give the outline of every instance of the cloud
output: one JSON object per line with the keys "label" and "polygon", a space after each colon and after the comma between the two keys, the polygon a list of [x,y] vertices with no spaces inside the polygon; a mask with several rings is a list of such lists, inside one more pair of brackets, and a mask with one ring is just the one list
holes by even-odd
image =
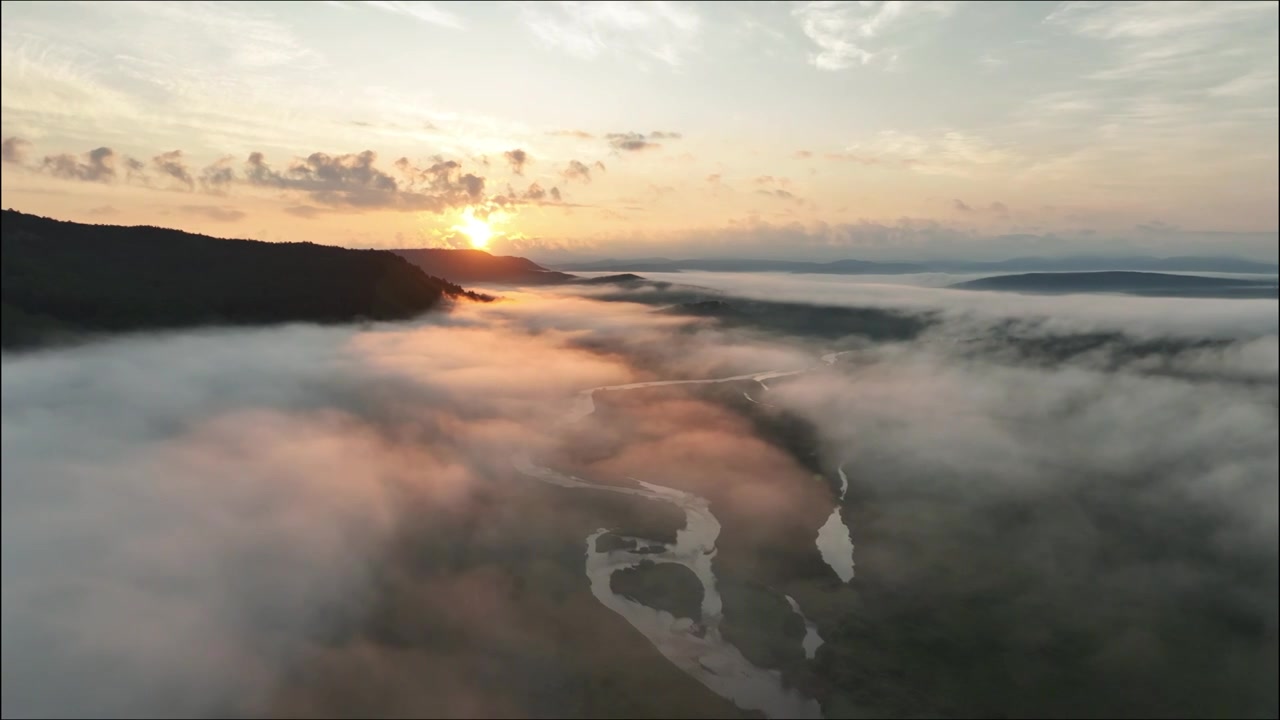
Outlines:
{"label": "cloud", "polygon": [[122,169],[125,182],[147,183],[148,179],[145,172],[146,164],[132,157],[117,154],[111,147],[100,147],[79,155],[64,153],[44,156],[38,165],[25,165],[30,144],[17,136],[5,140],[3,147],[4,161],[15,164],[23,164],[30,169],[63,179],[89,182],[112,183],[119,179]]}
{"label": "cloud", "polygon": [[453,29],[462,29],[464,25],[458,15],[440,7],[436,3],[422,1],[380,0],[366,0],[363,5],[396,15],[413,19],[425,24]]}
{"label": "cloud", "polygon": [[496,206],[501,207],[524,204],[547,205],[562,205],[562,195],[558,187],[544,188],[542,184],[536,181],[531,183],[522,191],[508,185],[505,193],[494,197],[492,201]]}
{"label": "cloud", "polygon": [[126,174],[126,182],[140,182],[145,184],[148,179],[145,173],[145,164],[140,160],[126,156],[122,160]]}
{"label": "cloud", "polygon": [[117,174],[115,165],[116,153],[109,147],[99,147],[79,157],[67,153],[43,157],[41,169],[56,177],[64,179],[107,183],[115,181]]}
{"label": "cloud", "polygon": [[775,177],[771,175],[763,175],[755,177],[752,182],[756,185],[761,186],[772,186],[776,185],[785,188],[790,187],[792,183],[790,179],[785,177]]}
{"label": "cloud", "polygon": [[376,152],[365,152],[333,156],[323,153],[314,153],[302,159],[296,159],[284,170],[278,171],[268,165],[262,152],[251,153],[245,164],[243,180],[251,185],[303,192],[312,202],[329,207],[351,209],[371,209],[380,208],[441,213],[448,209],[482,201],[485,182],[484,178],[462,171],[459,162],[440,160],[425,168],[418,167],[402,157],[393,164],[403,180],[399,180],[375,166]]}
{"label": "cloud", "polygon": [[989,70],[995,68],[1002,67],[1008,64],[1008,60],[995,50],[988,50],[981,55],[978,60],[979,65]]}
{"label": "cloud", "polygon": [[90,208],[88,211],[89,214],[95,216],[110,216],[118,214],[118,209],[113,206],[106,205]]}
{"label": "cloud", "polygon": [[1179,8],[1172,8],[1158,4],[1142,3],[1099,4],[1088,2],[1064,2],[1045,19],[1046,24],[1061,25],[1083,35],[1105,39],[1128,38],[1155,38],[1187,34],[1209,28],[1253,23],[1277,11],[1264,3],[1230,2],[1200,3]]}
{"label": "cloud", "polygon": [[924,174],[966,176],[989,166],[1011,165],[1020,161],[1019,156],[1012,151],[1001,148],[978,136],[957,131],[948,131],[932,137],[919,136],[895,131],[882,131],[867,140],[850,145],[844,154],[827,156],[832,159],[850,160],[864,164],[893,163],[907,166],[916,172]]}
{"label": "cloud", "polygon": [[798,150],[792,155],[796,159],[808,159],[812,157],[813,153],[807,150]]}
{"label": "cloud", "polygon": [[182,153],[179,149],[162,153],[152,158],[152,165],[163,174],[176,180],[186,186],[189,190],[193,190],[195,186],[195,180],[190,171],[182,160]]}
{"label": "cloud", "polygon": [[23,165],[27,162],[27,158],[31,143],[23,138],[16,136],[5,138],[0,146],[0,161],[14,164]]}
{"label": "cloud", "polygon": [[579,139],[591,139],[595,138],[595,134],[580,130],[557,130],[546,133],[550,136],[569,137]]}
{"label": "cloud", "polygon": [[661,148],[662,144],[655,141],[660,140],[678,139],[682,137],[680,133],[656,131],[647,135],[635,132],[619,133],[609,133],[604,136],[615,151],[638,151]]}
{"label": "cloud", "polygon": [[[1086,59],[1078,68],[1079,83],[1033,96],[1019,113],[1018,131],[1060,137],[1074,129],[1087,129],[1056,154],[1027,169],[1023,182],[1088,182],[1087,178],[1105,177],[1117,193],[1158,178],[1165,178],[1165,191],[1187,199],[1167,183],[1184,167],[1195,165],[1207,188],[1231,182],[1231,178],[1268,175],[1277,150],[1274,128],[1276,99],[1275,38],[1270,29],[1278,20],[1276,4],[1240,2],[1169,4],[1155,3],[1067,3],[1060,4],[1045,18],[1043,30],[1080,45]],[[1260,214],[1256,206],[1251,213],[1256,228],[1275,225],[1275,212]],[[1243,137],[1254,152],[1239,153]]]}
{"label": "cloud", "polygon": [[280,172],[273,170],[266,162],[264,153],[252,152],[246,162],[246,177],[251,183],[321,193],[370,193],[376,195],[394,193],[399,187],[397,181],[389,175],[375,168],[376,152],[366,151],[359,154],[332,156],[322,153],[314,153],[301,160],[294,161],[287,170]]}
{"label": "cloud", "polygon": [[589,2],[524,4],[520,8],[525,24],[536,39],[544,46],[584,60],[590,60],[608,54],[621,58],[657,61],[671,67],[678,67],[683,63],[686,55],[696,50],[702,20],[692,5],[670,3],[628,2],[603,3]]}
{"label": "cloud", "polygon": [[812,260],[860,259],[886,261],[956,259],[995,260],[1031,256],[1058,257],[1073,255],[1149,255],[1159,257],[1178,255],[1242,256],[1273,263],[1277,262],[1276,233],[1126,232],[1013,232],[1005,234],[986,234],[927,218],[904,218],[894,222],[861,221],[841,223],[767,223],[754,218],[733,222],[725,226],[704,226],[659,236],[620,233],[599,236],[596,257],[719,257]]}
{"label": "cloud", "polygon": [[206,192],[213,194],[223,194],[236,179],[233,164],[235,159],[231,156],[226,156],[218,160],[201,170],[199,181],[201,188]]}
{"label": "cloud", "polygon": [[319,207],[304,205],[293,205],[283,208],[283,211],[289,214],[306,219],[313,219],[323,215],[331,211]]}
{"label": "cloud", "polygon": [[514,174],[519,175],[523,175],[524,168],[527,163],[532,162],[525,151],[521,149],[515,149],[503,153]]}
{"label": "cloud", "polygon": [[[424,167],[400,157],[388,170],[378,166],[374,151],[334,155],[318,152],[292,160],[282,167],[272,166],[262,152],[251,152],[238,170],[233,157],[223,157],[200,170],[198,177],[190,168],[181,149],[153,156],[151,167],[165,177],[208,194],[223,195],[236,186],[277,189],[288,195],[304,195],[311,204],[326,208],[353,211],[384,209],[441,213],[453,208],[486,203],[486,178],[463,170],[461,163],[436,156]],[[148,185],[147,165],[133,158],[119,155],[106,146],[78,156],[67,153],[45,156],[35,169],[65,179],[110,183],[123,178],[124,182]],[[532,161],[522,149],[508,152],[507,162],[525,164]]]}
{"label": "cloud", "polygon": [[777,199],[792,201],[802,202],[796,195],[782,188],[775,188],[773,189],[760,189],[756,191],[758,194]]}
{"label": "cloud", "polygon": [[612,133],[607,136],[610,146],[616,150],[636,151],[659,148],[661,144],[649,142],[643,135],[635,133],[620,134],[616,133]]}
{"label": "cloud", "polygon": [[929,24],[933,20],[949,16],[955,10],[956,2],[928,2],[910,3],[889,1],[849,3],[821,2],[805,2],[796,6],[791,12],[799,21],[802,32],[818,47],[818,52],[809,55],[810,62],[820,70],[834,71],[879,62],[893,62],[897,57],[903,34]]}
{"label": "cloud", "polygon": [[220,222],[235,222],[244,219],[247,215],[245,212],[229,207],[209,205],[184,205],[180,208],[184,212],[193,215],[197,215],[208,219]]}
{"label": "cloud", "polygon": [[586,183],[591,182],[591,168],[585,164],[577,160],[571,160],[566,167],[561,173],[562,177],[567,181],[579,180]]}
{"label": "cloud", "polygon": [[1209,94],[1216,97],[1241,98],[1256,98],[1276,89],[1278,81],[1277,69],[1273,67],[1254,70],[1230,79],[1210,89]]}
{"label": "cloud", "polygon": [[1003,217],[1007,216],[1009,212],[1009,208],[1003,202],[995,201],[984,207],[975,207],[959,199],[954,199],[951,204],[952,209],[962,213],[971,214],[988,214]]}
{"label": "cloud", "polygon": [[[1159,3],[1112,3],[1066,2],[1057,7],[1044,21],[1048,25],[1064,29],[1086,38],[1111,44],[1116,52],[1108,66],[1092,75],[1095,80],[1124,82],[1135,80],[1169,85],[1159,90],[1194,84],[1207,91],[1218,83],[1251,76],[1266,58],[1274,56],[1274,37],[1268,34],[1250,32],[1256,28],[1268,27],[1278,19],[1275,3],[1237,2],[1200,3],[1171,6]],[[1275,88],[1275,70],[1258,79],[1264,87]],[[1233,53],[1221,53],[1224,44],[1232,44]]]}
{"label": "cloud", "polygon": [[548,194],[538,182],[533,182],[522,195],[523,198],[536,201],[544,199]]}
{"label": "cloud", "polygon": [[[847,152],[832,152],[830,153],[825,153],[823,157],[828,160],[843,162],[848,162],[865,165],[879,165],[886,161],[881,158],[863,154]],[[899,158],[893,161],[898,164],[909,165],[914,161],[910,159]]]}

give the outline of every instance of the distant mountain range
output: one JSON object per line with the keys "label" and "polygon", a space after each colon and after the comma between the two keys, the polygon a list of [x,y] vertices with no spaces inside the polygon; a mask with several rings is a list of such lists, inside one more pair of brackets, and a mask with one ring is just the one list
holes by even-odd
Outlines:
{"label": "distant mountain range", "polygon": [[[720,304],[698,304],[708,300],[705,290],[644,280],[630,271],[667,272],[680,270],[862,274],[900,274],[924,272],[981,273],[1036,267],[1057,271],[1003,275],[960,283],[953,288],[1043,293],[1102,292],[1191,297],[1277,297],[1276,279],[1248,280],[1167,274],[1171,271],[1276,274],[1276,265],[1231,258],[1019,258],[997,262],[880,263],[847,259],[828,263],[722,259],[674,260],[663,258],[603,261],[566,266],[581,271],[617,271],[621,274],[586,279],[517,257],[495,256],[479,250],[409,249],[391,251],[350,249],[309,243],[281,243],[221,239],[163,228],[79,224],[5,210],[0,228],[2,346],[9,349],[87,333],[203,325],[252,324],[298,321],[325,322],[408,318],[451,298],[489,299],[456,283],[484,283],[522,285],[586,284],[615,286],[619,294],[644,285],[647,300],[688,305],[693,314],[726,315]],[[794,314],[774,311],[775,327],[784,328]],[[1078,268],[1102,265],[1109,271],[1081,272]]]}
{"label": "distant mountain range", "polygon": [[307,243],[283,243],[221,239],[169,229],[79,224],[5,210],[0,223],[0,274],[3,280],[0,301],[0,343],[6,348],[28,346],[90,333],[203,325],[237,325],[300,321],[344,322],[362,319],[406,319],[438,305],[447,298],[487,299],[457,285],[426,274],[394,253],[377,250],[357,250]]}
{"label": "distant mountain range", "polygon": [[550,270],[522,257],[492,255],[482,250],[466,249],[403,249],[391,251],[412,263],[429,275],[460,283],[486,283],[539,285],[564,283],[577,279],[572,275]]}
{"label": "distant mountain range", "polygon": [[1071,293],[1117,293],[1169,297],[1274,298],[1278,297],[1276,280],[1265,281],[1144,272],[1105,271],[1091,272],[1034,273],[986,277],[949,286],[957,289],[1005,291],[1048,294]]}
{"label": "distant mountain range", "polygon": [[712,258],[675,260],[667,258],[611,259],[589,262],[561,264],[558,269],[573,272],[601,271],[624,272],[670,272],[687,271],[738,272],[779,272],[829,274],[877,274],[950,273],[961,274],[995,272],[1069,272],[1092,271],[1203,272],[1274,274],[1278,272],[1278,265],[1230,257],[1190,256],[1162,258],[1142,257],[1071,256],[1059,258],[1027,257],[996,261],[957,261],[879,262],[850,259],[827,262]]}

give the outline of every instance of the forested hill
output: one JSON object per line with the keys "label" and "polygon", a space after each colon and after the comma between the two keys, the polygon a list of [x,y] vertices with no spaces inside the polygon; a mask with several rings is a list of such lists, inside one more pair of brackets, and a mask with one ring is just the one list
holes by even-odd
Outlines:
{"label": "forested hill", "polygon": [[467,249],[428,249],[405,249],[392,251],[413,263],[426,273],[456,282],[536,285],[559,284],[573,281],[576,276],[549,270],[523,257],[505,256],[495,256],[481,250]]}
{"label": "forested hill", "polygon": [[449,297],[485,298],[451,283],[428,275],[395,253],[375,250],[356,250],[306,243],[282,243],[221,239],[164,228],[93,225],[59,221],[4,209],[0,230],[3,323],[2,342],[5,349],[38,344],[57,337],[83,333],[208,325],[243,325],[294,321],[339,322],[363,319],[403,319],[430,309]]}
{"label": "forested hill", "polygon": [[1260,279],[1245,279],[1159,273],[1113,271],[1108,272],[1050,273],[1032,273],[989,277],[955,284],[950,287],[963,289],[1006,291],[1029,293],[1084,293],[1097,292],[1178,297],[1273,298],[1277,296],[1276,278]]}

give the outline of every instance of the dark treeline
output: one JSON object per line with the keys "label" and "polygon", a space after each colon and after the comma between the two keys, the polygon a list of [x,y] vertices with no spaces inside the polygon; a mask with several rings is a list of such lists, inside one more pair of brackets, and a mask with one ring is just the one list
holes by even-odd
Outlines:
{"label": "dark treeline", "polygon": [[434,307],[447,298],[486,299],[455,284],[427,275],[406,260],[388,251],[348,249],[307,243],[283,243],[219,239],[165,228],[92,225],[59,221],[5,209],[0,230],[3,288],[3,347],[16,348],[87,333],[209,325],[245,325],[295,321],[342,322],[361,319],[384,320],[407,318]]}

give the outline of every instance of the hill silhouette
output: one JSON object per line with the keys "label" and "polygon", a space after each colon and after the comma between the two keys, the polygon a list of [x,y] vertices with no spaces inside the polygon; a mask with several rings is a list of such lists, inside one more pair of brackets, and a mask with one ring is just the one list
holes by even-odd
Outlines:
{"label": "hill silhouette", "polygon": [[564,283],[576,279],[574,275],[550,270],[522,257],[508,256],[495,256],[485,251],[472,249],[430,249],[404,249],[392,251],[430,275],[461,283],[489,283],[539,285]]}
{"label": "hill silhouette", "polygon": [[488,299],[449,282],[428,275],[390,251],[348,249],[307,243],[283,243],[220,239],[171,229],[80,224],[5,210],[0,225],[0,271],[3,276],[1,345],[10,349],[86,333],[212,325],[244,325],[295,321],[342,322],[364,319],[386,320],[407,318],[437,306],[447,298]]}
{"label": "hill silhouette", "polygon": [[1143,272],[1111,271],[1097,272],[1033,273],[988,277],[956,284],[949,287],[962,289],[1008,291],[1031,293],[1057,293],[1102,292],[1175,297],[1274,298],[1278,295],[1276,280],[1253,280]]}

